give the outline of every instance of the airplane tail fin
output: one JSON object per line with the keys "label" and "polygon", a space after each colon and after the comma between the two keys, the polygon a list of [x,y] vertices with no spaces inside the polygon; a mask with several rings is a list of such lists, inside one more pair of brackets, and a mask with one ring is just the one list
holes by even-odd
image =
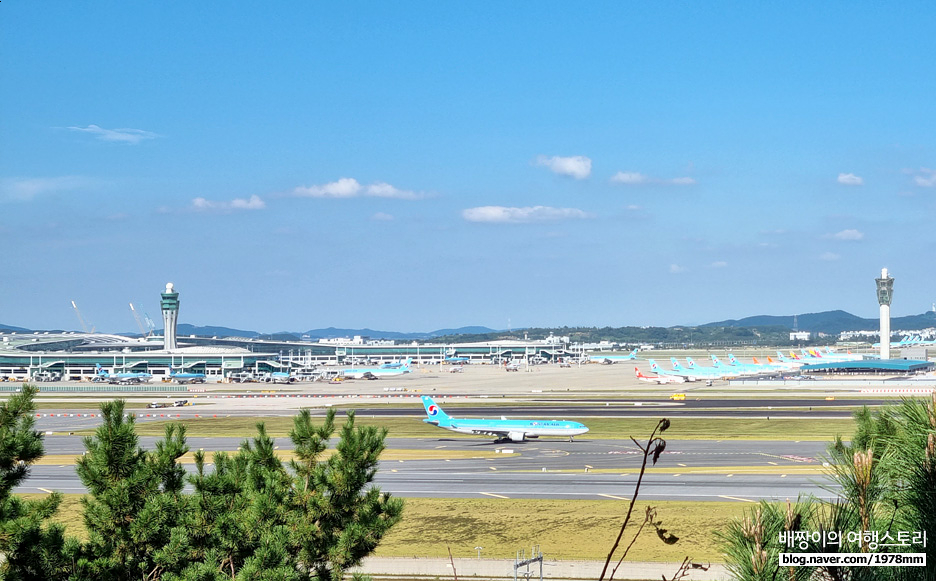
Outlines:
{"label": "airplane tail fin", "polygon": [[[730,364],[735,365],[739,362],[738,361],[733,354],[729,353],[728,356],[728,360]],[[714,355],[713,358],[714,360]]]}
{"label": "airplane tail fin", "polygon": [[[672,356],[671,363],[674,370],[680,370],[681,366],[676,358]],[[694,366],[694,362],[688,356],[686,359],[688,368],[692,369]]]}
{"label": "airplane tail fin", "polygon": [[659,371],[659,367],[657,363],[652,359],[648,359],[649,362],[651,370],[652,371],[656,373]]}
{"label": "airplane tail fin", "polygon": [[[760,365],[760,364],[757,358],[755,357],[752,358],[754,364],[756,365]],[[769,358],[768,356],[768,360],[769,362]]]}
{"label": "airplane tail fin", "polygon": [[427,421],[434,423],[448,423],[449,417],[434,401],[430,396],[423,396],[422,399],[427,416]]}
{"label": "airplane tail fin", "polygon": [[719,366],[722,364],[721,363],[717,356],[711,353],[710,357],[712,361],[715,366]]}
{"label": "airplane tail fin", "polygon": [[645,378],[645,377],[639,369],[638,367],[635,367],[635,373],[637,378]]}
{"label": "airplane tail fin", "polygon": [[630,353],[630,357],[636,359],[636,357],[638,352],[638,348],[636,348]]}

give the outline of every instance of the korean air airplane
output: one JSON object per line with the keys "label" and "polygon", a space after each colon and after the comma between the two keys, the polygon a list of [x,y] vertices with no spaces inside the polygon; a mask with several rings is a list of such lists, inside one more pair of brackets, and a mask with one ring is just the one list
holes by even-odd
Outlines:
{"label": "korean air airplane", "polygon": [[622,361],[627,361],[636,359],[638,349],[634,349],[629,355],[595,355],[589,357],[589,361],[594,362],[607,364],[611,364]]}
{"label": "korean air airplane", "polygon": [[428,417],[422,421],[447,430],[465,434],[493,436],[497,438],[494,442],[501,442],[510,441],[519,442],[544,436],[568,437],[571,442],[574,436],[580,435],[590,431],[587,427],[578,422],[563,420],[509,420],[503,417],[499,419],[467,419],[450,417],[428,396],[423,396],[422,401]]}

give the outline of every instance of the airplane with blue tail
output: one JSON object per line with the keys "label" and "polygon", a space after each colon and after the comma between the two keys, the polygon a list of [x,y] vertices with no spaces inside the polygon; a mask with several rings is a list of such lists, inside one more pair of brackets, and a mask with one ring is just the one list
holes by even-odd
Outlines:
{"label": "airplane with blue tail", "polygon": [[541,437],[568,437],[570,442],[576,436],[590,431],[583,423],[565,420],[544,420],[540,419],[524,420],[510,420],[504,417],[500,419],[471,419],[450,417],[430,396],[422,396],[422,400],[427,416],[423,421],[444,429],[463,434],[492,436],[496,438],[495,443],[510,441],[520,442]]}
{"label": "airplane with blue tail", "polygon": [[96,372],[95,379],[99,381],[106,381],[112,384],[129,384],[148,383],[152,378],[152,374],[143,372],[127,372],[114,374],[106,372],[99,363],[95,366]]}
{"label": "airplane with blue tail", "polygon": [[203,373],[184,373],[171,373],[170,378],[174,381],[180,384],[195,383],[206,383],[206,375]]}
{"label": "airplane with blue tail", "polygon": [[410,366],[411,360],[408,358],[400,367],[387,368],[383,367],[346,369],[341,371],[341,375],[347,378],[356,379],[361,379],[367,377],[374,378],[378,378],[398,376],[411,372]]}
{"label": "airplane with blue tail", "polygon": [[635,360],[637,355],[638,349],[634,349],[629,355],[594,355],[589,357],[589,362],[594,362],[607,364],[611,364],[623,361]]}

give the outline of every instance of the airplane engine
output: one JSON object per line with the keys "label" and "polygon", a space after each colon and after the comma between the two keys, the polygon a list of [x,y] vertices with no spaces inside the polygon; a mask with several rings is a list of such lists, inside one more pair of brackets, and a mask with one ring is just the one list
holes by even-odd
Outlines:
{"label": "airplane engine", "polygon": [[516,442],[520,442],[524,441],[524,433],[522,432],[509,432],[508,434],[508,438],[512,441]]}

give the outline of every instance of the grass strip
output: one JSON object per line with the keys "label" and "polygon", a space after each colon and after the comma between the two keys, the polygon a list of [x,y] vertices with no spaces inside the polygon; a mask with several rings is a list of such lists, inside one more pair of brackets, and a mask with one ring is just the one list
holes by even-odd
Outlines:
{"label": "grass strip", "polygon": [[[483,558],[513,558],[518,550],[538,543],[547,558],[561,560],[595,560],[604,558],[616,535],[627,509],[627,502],[619,500],[558,500],[407,498],[402,520],[384,539],[377,549],[376,557],[448,557],[447,546],[455,557],[477,557],[476,547],[481,546]],[[679,562],[688,555],[698,562],[721,562],[723,558],[715,538],[715,531],[725,527],[729,519],[738,518],[749,504],[742,502],[638,502],[632,519],[633,531],[637,529],[648,505],[656,507],[663,527],[681,539],[675,545],[665,545],[651,530],[641,535],[628,556],[629,561]],[[87,539],[79,495],[67,494],[54,520],[65,525],[67,534]],[[28,498],[41,498],[45,494],[20,494]]]}

